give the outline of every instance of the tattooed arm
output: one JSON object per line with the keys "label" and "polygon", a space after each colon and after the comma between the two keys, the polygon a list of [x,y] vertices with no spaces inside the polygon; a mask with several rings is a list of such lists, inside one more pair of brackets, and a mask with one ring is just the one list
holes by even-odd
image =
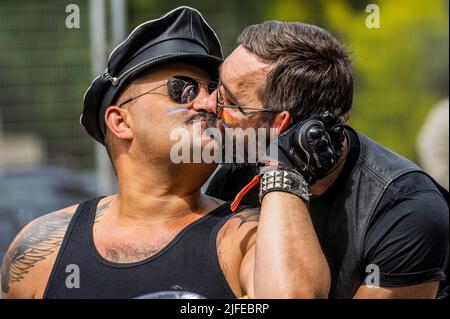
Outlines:
{"label": "tattooed arm", "polygon": [[5,255],[1,269],[1,289],[3,298],[33,298],[42,294],[47,282],[53,265],[65,234],[69,222],[75,211],[77,206],[74,206],[45,215],[29,223],[15,238]]}
{"label": "tattooed arm", "polygon": [[252,296],[252,292],[247,289],[247,276],[250,280],[253,272],[252,266],[245,260],[250,259],[245,257],[251,254],[251,250],[254,246],[256,241],[256,231],[260,214],[259,209],[245,209],[233,215],[224,225],[219,232],[217,238],[217,244],[218,254],[222,270],[231,288],[236,296],[248,295]]}

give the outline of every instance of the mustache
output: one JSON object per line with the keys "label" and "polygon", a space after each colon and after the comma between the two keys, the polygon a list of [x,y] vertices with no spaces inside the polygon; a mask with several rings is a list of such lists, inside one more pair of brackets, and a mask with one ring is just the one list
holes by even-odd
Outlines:
{"label": "mustache", "polygon": [[[228,137],[232,140],[233,146],[231,150],[226,147],[225,138],[226,132],[220,131],[221,134],[219,136],[211,135],[212,138],[221,140],[221,149],[219,150],[221,157],[221,165],[225,165],[231,169],[240,169],[244,167],[255,167],[256,164],[253,161],[249,163],[249,151],[247,145],[248,141],[244,141],[244,147],[241,149],[239,149],[240,153],[239,159],[237,153],[237,136],[232,135]],[[215,113],[202,110],[196,113],[189,116],[184,119],[183,124],[188,125],[196,121],[201,120],[205,120],[206,128],[219,129],[216,124],[219,120],[218,116]],[[267,140],[266,143],[268,146],[269,140]]]}
{"label": "mustache", "polygon": [[204,120],[207,128],[214,127],[216,127],[216,124],[218,120],[218,118],[216,114],[211,112],[203,111],[202,111],[197,112],[197,113],[186,118],[183,123],[185,125],[191,124],[193,122],[197,120]]}

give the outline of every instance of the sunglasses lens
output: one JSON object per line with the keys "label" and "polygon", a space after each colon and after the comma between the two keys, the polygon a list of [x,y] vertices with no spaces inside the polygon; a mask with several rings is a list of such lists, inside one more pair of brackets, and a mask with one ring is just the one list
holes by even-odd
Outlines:
{"label": "sunglasses lens", "polygon": [[168,86],[168,93],[171,99],[176,103],[181,104],[185,104],[190,103],[197,98],[200,90],[199,85],[197,81],[191,78],[182,76],[176,76],[169,79],[167,84]]}

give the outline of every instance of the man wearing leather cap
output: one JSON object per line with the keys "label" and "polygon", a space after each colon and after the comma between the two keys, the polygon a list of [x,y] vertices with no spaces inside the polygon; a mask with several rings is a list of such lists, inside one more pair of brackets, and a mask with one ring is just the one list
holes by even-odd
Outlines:
{"label": "man wearing leather cap", "polygon": [[[274,165],[263,156],[259,162],[271,165],[239,167],[222,166],[213,177],[206,194],[226,200],[240,199],[243,204],[260,207],[263,214],[268,206],[281,214],[297,210],[300,214],[304,214],[304,206],[295,189],[278,189],[274,196],[266,195],[260,204],[261,194],[275,187],[266,183],[268,176],[280,176],[288,170],[291,175],[300,175],[308,182],[311,195],[308,210],[331,270],[330,298],[421,298],[448,297],[448,284],[445,280],[448,267],[448,240],[449,228],[448,193],[413,163],[380,145],[348,126],[342,127],[336,117],[346,124],[352,107],[353,81],[350,59],[344,47],[326,31],[316,26],[295,22],[266,21],[246,28],[239,37],[238,46],[225,60],[221,67],[219,88],[205,101],[203,110],[218,113],[220,125],[226,127],[272,127],[282,133],[277,140],[283,159]],[[306,128],[317,121],[323,124],[326,134],[308,137]],[[250,191],[246,184],[252,185],[258,173],[262,184]],[[331,145],[322,142],[323,135],[331,137]],[[243,198],[241,188],[247,193]]]}
{"label": "man wearing leather cap", "polygon": [[[106,71],[95,79],[85,95],[81,123],[93,138],[106,146],[118,177],[119,191],[117,195],[96,198],[46,215],[33,221],[22,230],[10,246],[2,266],[2,290],[4,298],[131,298],[159,291],[188,291],[210,298],[231,298],[244,295],[252,297],[326,297],[329,289],[329,271],[304,203],[295,211],[278,212],[267,207],[262,210],[243,209],[233,214],[228,203],[201,194],[200,189],[215,169],[216,164],[173,164],[169,155],[173,143],[169,136],[172,129],[185,128],[194,136],[194,125],[200,125],[202,130],[215,126],[216,116],[200,110],[201,102],[217,87],[218,69],[222,56],[219,40],[199,12],[187,7],[180,7],[160,18],[140,25],[111,54]],[[211,142],[202,140],[199,147]]]}

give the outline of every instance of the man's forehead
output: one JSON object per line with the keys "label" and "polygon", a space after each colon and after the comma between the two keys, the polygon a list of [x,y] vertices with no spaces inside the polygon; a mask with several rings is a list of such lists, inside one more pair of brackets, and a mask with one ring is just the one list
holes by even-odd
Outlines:
{"label": "man's forehead", "polygon": [[260,70],[264,71],[265,68],[270,67],[271,64],[263,61],[254,53],[248,50],[241,45],[239,45],[225,60],[223,64],[225,65],[231,63],[236,63],[236,62],[242,66],[248,67],[249,70]]}
{"label": "man's forehead", "polygon": [[253,53],[241,46],[238,46],[224,61],[221,67],[220,74],[221,80],[229,86],[237,89],[249,85],[253,85],[263,80],[271,68],[271,64],[266,63],[262,61]]}

